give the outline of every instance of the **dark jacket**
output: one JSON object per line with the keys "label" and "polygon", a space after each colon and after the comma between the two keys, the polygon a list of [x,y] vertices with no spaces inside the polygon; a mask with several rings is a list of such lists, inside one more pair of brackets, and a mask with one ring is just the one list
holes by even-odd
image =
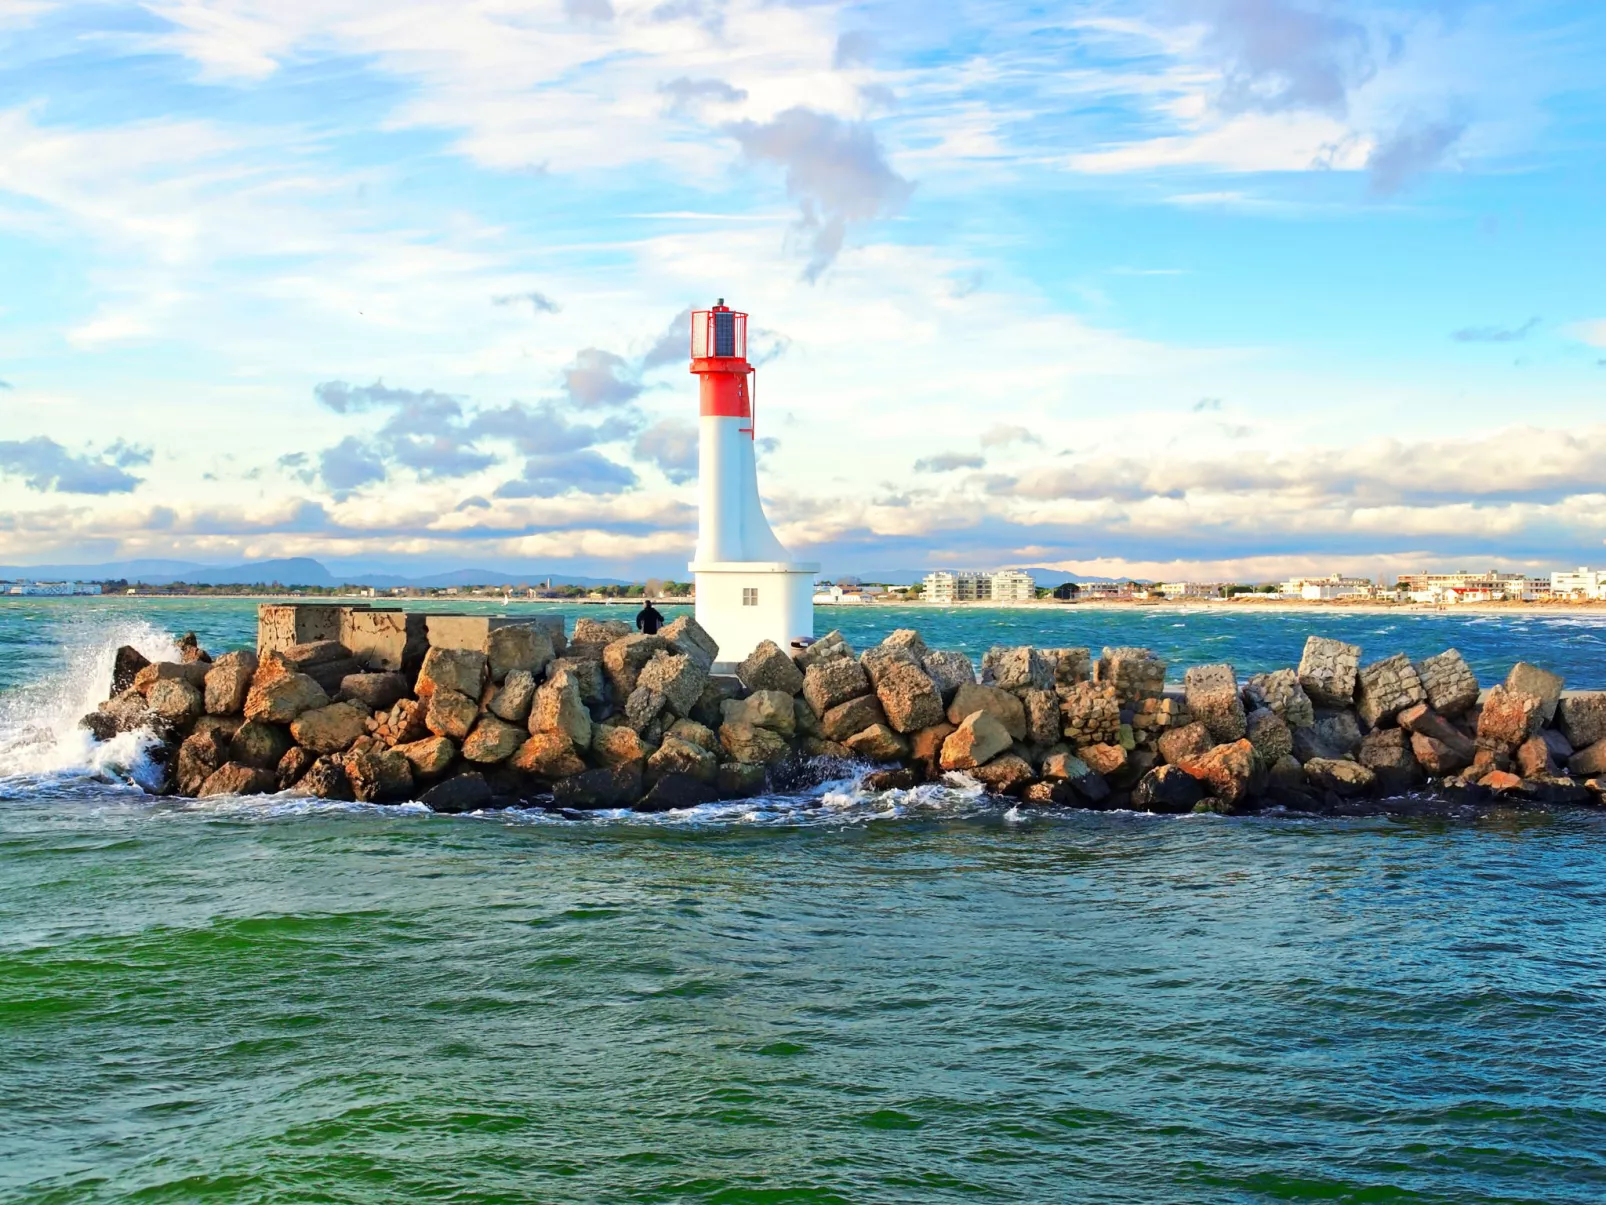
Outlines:
{"label": "dark jacket", "polygon": [[649,635],[656,634],[663,621],[663,616],[655,608],[649,600],[636,617],[635,623],[638,630]]}

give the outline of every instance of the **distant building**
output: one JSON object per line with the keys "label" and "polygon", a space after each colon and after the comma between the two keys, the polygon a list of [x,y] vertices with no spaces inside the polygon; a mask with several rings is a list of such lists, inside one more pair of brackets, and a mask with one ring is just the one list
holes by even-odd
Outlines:
{"label": "distant building", "polygon": [[1449,602],[1514,601],[1534,598],[1553,591],[1553,583],[1542,583],[1542,579],[1530,578],[1522,573],[1503,573],[1491,569],[1483,572],[1429,573],[1404,574],[1398,578],[1396,590],[1417,602]]}
{"label": "distant building", "polygon": [[1159,593],[1167,599],[1184,598],[1216,598],[1222,595],[1222,585],[1218,583],[1185,582],[1162,583],[1159,587]]}
{"label": "distant building", "polygon": [[1315,601],[1351,597],[1370,597],[1376,592],[1372,579],[1347,577],[1335,573],[1323,577],[1293,578],[1281,584],[1280,591],[1282,595]]}
{"label": "distant building", "polygon": [[935,571],[925,576],[923,597],[929,602],[949,604],[967,602],[1011,602],[1030,601],[1035,598],[1035,583],[1031,575],[1016,569],[996,572],[968,571]]}
{"label": "distant building", "polygon": [[69,581],[52,583],[40,582],[18,582],[11,585],[7,591],[10,595],[25,596],[55,596],[98,595],[103,592],[99,584]]}
{"label": "distant building", "polygon": [[839,585],[832,585],[817,591],[813,596],[813,602],[818,605],[865,605],[869,600],[863,590],[851,587],[846,588]]}
{"label": "distant building", "polygon": [[1134,582],[1087,582],[1081,584],[1079,597],[1083,599],[1107,600],[1112,599],[1132,599],[1134,591]]}
{"label": "distant building", "polygon": [[1550,575],[1549,592],[1554,596],[1564,598],[1597,600],[1606,599],[1606,570],[1590,570],[1581,566],[1574,571],[1554,572]]}

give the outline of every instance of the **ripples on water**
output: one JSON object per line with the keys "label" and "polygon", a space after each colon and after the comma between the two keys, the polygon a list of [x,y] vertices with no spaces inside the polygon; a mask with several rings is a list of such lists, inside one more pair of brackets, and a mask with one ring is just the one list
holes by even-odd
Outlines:
{"label": "ripples on water", "polygon": [[0,755],[27,768],[0,783],[0,1199],[27,1201],[1088,1201],[1596,1202],[1606,1196],[1606,1099],[1599,1070],[1606,1025],[1606,823],[1599,812],[1483,812],[1424,819],[1176,818],[1008,809],[960,786],[868,795],[845,772],[816,791],[660,817],[509,812],[466,817],[299,800],[156,801],[122,780],[116,760],[80,761],[39,734],[83,701],[12,689],[0,696]]}

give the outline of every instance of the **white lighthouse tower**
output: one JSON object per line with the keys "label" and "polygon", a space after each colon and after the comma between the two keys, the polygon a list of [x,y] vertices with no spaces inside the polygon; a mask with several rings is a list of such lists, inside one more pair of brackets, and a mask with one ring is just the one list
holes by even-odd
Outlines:
{"label": "white lighthouse tower", "polygon": [[754,447],[754,371],[745,358],[747,316],[725,306],[722,299],[711,309],[692,313],[690,370],[700,380],[699,461],[700,493],[699,536],[691,569],[696,589],[696,619],[720,645],[716,672],[729,672],[766,638],[787,650],[793,638],[813,636],[813,581],[819,565],[794,561],[769,527],[758,493]]}

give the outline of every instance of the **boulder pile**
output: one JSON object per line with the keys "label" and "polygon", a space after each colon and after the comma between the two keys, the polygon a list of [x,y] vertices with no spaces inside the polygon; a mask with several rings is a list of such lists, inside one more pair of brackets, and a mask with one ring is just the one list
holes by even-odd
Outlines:
{"label": "boulder pile", "polygon": [[976,667],[965,653],[930,649],[915,630],[900,630],[859,653],[837,631],[794,651],[764,642],[729,676],[711,674],[718,646],[689,615],[648,636],[614,620],[515,619],[463,616],[384,618],[388,613],[354,608],[355,616],[287,617],[265,606],[258,647],[211,658],[191,635],[178,642],[173,659],[151,663],[130,647],[118,650],[110,698],[82,721],[99,739],[142,728],[155,734],[170,793],[194,797],[282,792],[385,804],[415,800],[447,813],[516,805],[580,809],[670,810],[799,785],[819,758],[874,764],[870,786],[905,786],[959,774],[1020,803],[1170,812],[1239,812],[1269,805],[1319,809],[1424,789],[1552,803],[1600,803],[1606,780],[1606,692],[1564,692],[1561,677],[1523,662],[1486,693],[1455,649],[1415,662],[1400,653],[1363,665],[1359,646],[1311,636],[1298,667],[1241,678],[1229,664],[1190,667],[1168,693],[1168,665],[1148,649],[996,647]]}

